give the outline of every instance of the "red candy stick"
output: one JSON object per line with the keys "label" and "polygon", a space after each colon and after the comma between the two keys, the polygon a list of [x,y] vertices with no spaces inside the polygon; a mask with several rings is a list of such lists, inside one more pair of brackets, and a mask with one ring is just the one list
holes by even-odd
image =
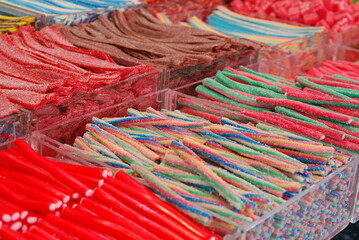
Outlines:
{"label": "red candy stick", "polygon": [[177,224],[183,226],[187,229],[191,230],[195,234],[204,239],[220,239],[219,237],[212,233],[203,229],[200,225],[195,222],[179,211],[174,207],[168,203],[162,201],[150,190],[138,182],[132,177],[126,173],[122,172],[123,171],[118,171],[115,176],[115,178],[128,185],[136,189],[137,188],[141,189],[141,191],[138,191],[145,199],[142,201],[150,204],[156,209],[157,209],[167,216],[177,221]]}
{"label": "red candy stick", "polygon": [[62,217],[66,219],[80,224],[89,228],[93,228],[97,230],[101,233],[106,234],[118,239],[127,239],[138,240],[143,239],[140,234],[142,232],[136,233],[126,230],[127,225],[121,226],[109,221],[98,218],[93,217],[89,217],[89,215],[79,210],[70,208],[65,208],[62,213]]}
{"label": "red candy stick", "polygon": [[130,212],[125,210],[120,212],[113,209],[113,210],[101,203],[88,198],[82,200],[81,205],[89,209],[96,214],[101,217],[108,220],[118,223],[117,218],[122,218],[124,217],[136,223],[143,228],[151,231],[151,233],[160,238],[165,239],[173,238],[176,239],[184,239],[177,234],[169,228],[166,227],[157,223],[151,219],[146,218],[142,215],[134,211]]}
{"label": "red candy stick", "polygon": [[43,168],[61,181],[65,184],[69,185],[72,188],[86,195],[87,196],[91,196],[92,192],[92,190],[87,186],[79,181],[64,170],[60,168],[58,168],[48,161],[44,159],[35,152],[24,140],[20,139],[16,139],[15,144],[18,148],[18,152],[20,153],[28,159],[33,163]]}
{"label": "red candy stick", "polygon": [[45,217],[42,221],[45,221],[50,224],[57,227],[71,235],[78,237],[79,239],[98,240],[106,240],[110,238],[108,238],[96,231],[96,227],[92,228],[88,228],[79,224],[81,224],[82,220],[78,222],[70,220],[67,220],[61,217],[56,216],[52,214],[50,214]]}
{"label": "red candy stick", "polygon": [[20,233],[16,231],[14,231],[8,227],[4,226],[0,227],[0,236],[5,240],[29,240],[26,238]]}

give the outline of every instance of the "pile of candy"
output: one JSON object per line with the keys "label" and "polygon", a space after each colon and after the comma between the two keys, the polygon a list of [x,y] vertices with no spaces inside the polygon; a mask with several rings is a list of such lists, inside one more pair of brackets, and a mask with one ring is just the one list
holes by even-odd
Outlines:
{"label": "pile of candy", "polygon": [[111,172],[103,168],[89,167],[69,164],[49,159],[37,154],[23,140],[17,139],[13,147],[0,152],[2,160],[0,166],[0,204],[0,238],[5,239],[125,239],[214,239],[222,239],[200,226],[170,205],[162,201],[148,189],[124,172],[120,171],[113,178]]}
{"label": "pile of candy", "polygon": [[77,93],[86,92],[99,87],[119,82],[134,75],[141,74],[156,69],[149,66],[126,67],[117,64],[105,53],[96,51],[77,48],[68,41],[55,26],[45,28],[40,31],[35,31],[33,27],[21,27],[20,31],[10,35],[4,34],[0,35],[0,99],[2,104],[0,106],[0,118],[18,111],[19,108],[24,108],[32,110],[39,110],[46,104],[50,103],[57,106]]}
{"label": "pile of candy", "polygon": [[3,33],[9,33],[14,32],[18,30],[20,26],[29,25],[35,23],[35,17],[26,17],[28,16],[20,17],[13,17],[0,15],[0,34]]}
{"label": "pile of candy", "polygon": [[119,64],[131,66],[142,64],[172,68],[179,68],[185,66],[210,63],[215,59],[221,56],[236,53],[246,52],[260,49],[265,45],[249,40],[226,37],[204,31],[177,25],[169,25],[162,23],[145,10],[140,9],[136,10],[123,12],[115,11],[110,18],[100,16],[98,20],[91,23],[75,27],[60,26],[60,29],[67,39],[75,45],[83,48],[103,51],[107,53]]}
{"label": "pile of candy", "polygon": [[250,39],[272,45],[279,44],[307,36],[311,36],[315,33],[321,32],[325,29],[322,27],[303,27],[276,22],[274,21],[264,20],[243,15],[236,13],[223,6],[219,6],[217,10],[213,11],[207,19],[206,23],[197,17],[191,17],[188,21],[193,27],[205,30],[223,34],[230,36],[242,38]]}
{"label": "pile of candy", "polygon": [[[285,129],[353,151],[358,153],[358,129],[359,123],[358,113],[359,103],[357,99],[358,89],[358,80],[349,75],[352,78],[337,76],[325,76],[320,79],[313,77],[299,77],[294,81],[273,75],[261,73],[242,67],[243,72],[229,68],[217,73],[215,79],[204,79],[201,85],[197,86],[196,90],[200,97],[208,100],[209,109],[217,106],[225,108],[218,113],[224,114],[224,110],[238,112],[241,116],[245,116],[275,125]],[[343,68],[350,69],[357,74],[358,70],[353,62],[336,63]],[[234,118],[233,114],[228,114],[228,118]],[[212,108],[211,113],[218,115]]]}
{"label": "pile of candy", "polygon": [[10,4],[19,7],[27,9],[41,13],[50,14],[66,14],[87,11],[99,8],[117,7],[121,7],[130,6],[141,4],[141,0],[123,0],[119,1],[115,0],[78,0],[74,1],[68,0],[60,0],[62,1],[54,0],[48,0],[50,1],[44,0],[39,1],[27,0],[3,0],[2,2]]}
{"label": "pile of candy", "polygon": [[160,3],[154,4],[147,7],[147,10],[152,14],[156,16],[160,15],[165,14],[171,22],[175,23],[184,22],[188,18],[193,16],[197,16],[201,19],[205,19],[215,8],[224,2],[220,0],[210,0],[212,1],[204,0],[195,0],[189,1],[183,0],[161,1],[146,1],[149,2],[162,2]]}
{"label": "pile of candy", "polygon": [[[348,162],[352,156],[338,152],[315,141],[308,140],[285,131],[281,131],[260,123],[255,127],[251,124],[243,124],[185,107],[181,111],[155,110],[150,108],[145,112],[129,109],[130,117],[94,119],[86,126],[87,132],[81,137],[76,138],[74,145],[63,145],[62,149],[80,158],[103,162],[114,167],[138,174],[151,189],[200,223],[214,227],[231,232],[238,227],[252,222],[322,178],[338,167]],[[180,99],[180,103],[191,101],[190,99]],[[198,113],[199,117],[188,113]]]}
{"label": "pile of candy", "polygon": [[322,26],[331,31],[331,36],[332,38],[336,37],[336,33],[345,31],[354,27],[357,27],[359,23],[359,3],[353,3],[349,0],[328,0],[330,1],[322,0],[303,0],[294,2],[289,0],[272,0],[268,1],[248,0],[243,1],[241,0],[234,0],[231,4],[231,6],[234,11],[245,12],[251,12],[258,13],[258,15],[269,17],[282,19],[313,26]]}

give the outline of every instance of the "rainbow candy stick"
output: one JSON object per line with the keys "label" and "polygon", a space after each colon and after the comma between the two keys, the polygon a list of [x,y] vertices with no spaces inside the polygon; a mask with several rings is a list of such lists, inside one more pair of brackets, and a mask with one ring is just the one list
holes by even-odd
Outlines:
{"label": "rainbow candy stick", "polygon": [[178,139],[182,139],[186,137],[189,137],[203,144],[205,141],[205,140],[201,138],[196,134],[192,132],[186,131],[186,129],[178,128],[180,127],[168,126],[157,126],[156,128],[168,135],[170,135]]}
{"label": "rainbow candy stick", "polygon": [[252,148],[253,149],[261,152],[274,158],[276,158],[281,161],[298,167],[298,171],[303,171],[305,167],[305,164],[303,164],[296,160],[291,158],[284,154],[282,154],[274,149],[271,148],[257,141],[251,139],[251,138],[247,137],[235,128],[226,126],[217,125],[213,125],[207,128],[212,132],[217,134],[221,136],[223,136]]}
{"label": "rainbow candy stick", "polygon": [[262,162],[280,169],[293,173],[298,171],[298,168],[288,164],[285,162],[281,162],[278,160],[268,156],[263,155],[262,153],[254,150],[253,149],[237,143],[233,141],[219,135],[209,132],[202,131],[201,134],[214,141],[221,144],[222,145],[229,149],[249,158]]}
{"label": "rainbow candy stick", "polygon": [[180,196],[169,188],[163,183],[161,181],[158,177],[144,167],[140,165],[136,164],[131,164],[131,168],[144,179],[144,180],[149,186],[152,189],[158,194],[184,211],[197,221],[204,225],[209,225],[212,219],[212,215],[207,211],[189,202]]}
{"label": "rainbow candy stick", "polygon": [[[228,185],[227,183],[223,181],[220,177],[211,171],[202,159],[200,158],[192,151],[184,145],[180,143],[173,141],[170,146],[174,151],[186,161],[190,164],[197,169],[197,170],[201,175],[203,177],[208,181],[211,186],[215,188],[218,193],[225,199],[234,207],[239,210],[243,208],[244,206],[243,202],[239,199]],[[190,140],[185,137],[184,142]]]}
{"label": "rainbow candy stick", "polygon": [[104,130],[115,136],[119,139],[120,139],[134,147],[141,153],[145,156],[153,161],[159,160],[159,156],[154,152],[149,149],[141,143],[127,134],[121,131],[117,128],[112,125],[105,122],[97,118],[92,118],[92,122],[97,125]]}
{"label": "rainbow candy stick", "polygon": [[183,170],[191,173],[196,174],[196,172],[192,167],[191,165],[186,162],[175,153],[175,152],[171,150],[162,157],[162,160],[161,165],[166,166],[168,166]]}
{"label": "rainbow candy stick", "polygon": [[85,128],[103,144],[106,146],[124,161],[128,163],[129,164],[137,162],[142,162],[145,166],[149,167],[153,167],[154,163],[150,161],[145,161],[142,159],[136,157],[130,153],[125,150],[125,149],[118,145],[118,142],[113,140],[112,138],[99,128],[95,125],[91,124],[87,124]]}
{"label": "rainbow candy stick", "polygon": [[257,185],[261,188],[269,192],[278,196],[282,196],[282,194],[285,190],[273,184],[267,182],[261,177],[247,170],[240,165],[235,163],[229,159],[223,157],[219,154],[207,147],[201,145],[189,139],[185,139],[183,142],[185,145],[193,149],[193,150],[214,162],[235,173],[245,179]]}
{"label": "rainbow candy stick", "polygon": [[167,109],[162,109],[161,112],[162,113],[166,115],[167,117],[184,120],[187,121],[200,121],[210,123],[210,121],[206,120],[206,119],[191,115],[187,114],[184,113],[178,110],[173,111],[165,110]]}

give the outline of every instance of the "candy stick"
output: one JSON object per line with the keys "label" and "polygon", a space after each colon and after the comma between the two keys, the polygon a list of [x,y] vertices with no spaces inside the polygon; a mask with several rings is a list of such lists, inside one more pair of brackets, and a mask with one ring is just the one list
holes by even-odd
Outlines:
{"label": "candy stick", "polygon": [[157,126],[156,128],[163,132],[167,134],[170,134],[175,137],[179,139],[183,139],[185,137],[189,137],[197,141],[197,142],[204,143],[205,141],[194,133],[190,132],[180,128],[171,126]]}
{"label": "candy stick", "polygon": [[294,109],[314,115],[318,116],[332,119],[338,121],[342,121],[348,123],[350,123],[354,120],[348,116],[342,114],[336,113],[329,111],[307,104],[296,101],[290,100],[280,99],[276,99],[260,97],[256,99],[257,102],[262,103],[279,106],[286,107]]}
{"label": "candy stick", "polygon": [[69,234],[67,235],[72,235],[80,239],[89,239],[93,240],[98,239],[106,239],[105,236],[97,232],[98,227],[90,228],[86,227],[81,224],[80,225],[81,221],[80,222],[76,222],[70,219],[68,221],[67,219],[50,214],[45,216],[42,220],[65,231]]}
{"label": "candy stick", "polygon": [[265,106],[258,103],[256,103],[256,99],[254,97],[250,97],[244,96],[241,94],[237,93],[216,81],[208,78],[207,78],[202,81],[203,85],[208,88],[221,94],[226,97],[238,102],[244,104],[257,107],[261,107]]}
{"label": "candy stick", "polygon": [[212,186],[211,184],[207,183],[205,179],[201,176],[195,175],[185,171],[169,167],[160,166],[156,166],[153,170],[158,173],[168,176],[175,179],[192,185],[192,184],[197,186],[200,185],[207,189],[214,190],[215,190]]}
{"label": "candy stick", "polygon": [[41,158],[25,141],[20,139],[16,139],[14,143],[19,148],[19,152],[21,153],[33,162],[38,164],[44,168],[50,173],[54,176],[55,176],[62,181],[78,191],[85,194],[87,196],[91,195],[92,191],[85,185],[78,181],[69,174],[64,170],[63,169],[54,167],[50,162],[45,159]]}
{"label": "candy stick", "polygon": [[203,177],[208,180],[210,185],[216,189],[221,196],[225,199],[234,207],[240,210],[244,205],[235,195],[234,193],[224,181],[210,170],[206,165],[202,159],[198,157],[195,153],[191,151],[188,147],[190,147],[197,143],[192,140],[186,137],[183,141],[183,145],[177,142],[172,142],[170,146],[176,153],[180,156],[189,164],[193,167],[197,169],[201,175]]}
{"label": "candy stick", "polygon": [[266,79],[258,77],[259,76],[252,75],[242,71],[237,71],[229,67],[226,67],[222,72],[224,75],[230,78],[235,81],[239,81],[255,86],[273,91],[273,92],[282,93],[282,89],[279,84],[276,83],[278,82],[272,82]]}
{"label": "candy stick", "polygon": [[161,109],[161,113],[165,114],[168,117],[179,119],[181,119],[187,121],[201,121],[210,123],[208,122],[211,122],[207,120],[202,118],[187,114],[185,114],[179,110],[171,111],[165,109]]}
{"label": "candy stick", "polygon": [[257,112],[247,110],[242,112],[241,113],[241,114],[257,119],[261,121],[267,122],[298,133],[314,138],[319,140],[323,140],[325,138],[324,134],[316,130],[311,129],[307,127],[300,126],[299,124],[295,123],[277,115],[268,113],[264,114]]}
{"label": "candy stick", "polygon": [[[214,141],[219,143],[233,151],[237,152],[240,154],[245,156],[267,164],[286,171],[294,173],[298,170],[298,168],[292,166],[287,163],[281,162],[279,162],[279,160],[274,159],[271,157],[265,156],[261,153],[245,146],[239,144],[226,138],[220,136],[216,134],[209,132],[202,131],[201,134],[206,136]],[[198,146],[198,150],[204,151],[206,152],[211,150],[205,147],[201,148]]]}
{"label": "candy stick", "polygon": [[46,232],[50,232],[54,235],[59,238],[73,240],[79,239],[78,238],[74,236],[69,234],[56,226],[53,225],[43,220],[41,220],[36,226],[46,231]]}
{"label": "candy stick", "polygon": [[129,135],[121,131],[117,128],[97,118],[92,118],[92,122],[98,125],[103,129],[107,131],[117,137],[130,144],[136,148],[140,152],[150,159],[154,161],[158,160],[159,156],[137,141]]}
{"label": "candy stick", "polygon": [[208,158],[227,169],[239,175],[246,180],[256,184],[257,185],[261,188],[276,195],[281,196],[283,191],[285,190],[272,184],[266,182],[260,177],[244,169],[239,165],[234,163],[228,159],[224,158],[223,157],[207,148],[202,149],[204,148],[202,146],[190,141],[191,140],[186,140],[186,144],[195,149],[195,151]]}
{"label": "candy stick", "polygon": [[9,227],[3,226],[0,229],[0,234],[4,239],[15,240],[28,240],[28,238],[27,238],[20,233],[16,231],[15,231]]}
{"label": "candy stick", "polygon": [[209,213],[198,207],[188,202],[179,196],[162,183],[155,175],[141,166],[132,164],[131,166],[137,174],[138,173],[155,192],[166,199],[168,201],[174,204],[180,208],[192,217],[197,221],[207,226],[212,217]]}
{"label": "candy stick", "polygon": [[[206,115],[205,116],[202,112],[206,112],[204,113],[220,116],[222,117],[224,115],[231,118],[238,119],[240,119],[234,113],[226,112],[219,110],[217,110],[210,106],[206,106],[205,103],[202,103],[189,98],[181,98],[177,101],[181,104],[197,110],[201,110],[202,111],[201,112],[197,112],[196,116],[199,115],[199,116],[204,118]],[[214,117],[210,117],[210,119],[215,121],[219,121],[219,118]],[[209,119],[207,118],[206,118],[207,120]],[[188,109],[187,112],[188,114]]]}
{"label": "candy stick", "polygon": [[[142,203],[146,203],[150,205],[154,208],[160,211],[164,214],[165,213],[168,217],[177,221],[177,226],[182,226],[185,228],[191,230],[195,234],[204,238],[209,237],[208,232],[204,231],[199,225],[192,221],[176,209],[171,205],[165,202],[161,201],[158,197],[154,195],[154,193],[139,183],[130,176],[126,174],[121,171],[118,171],[115,176],[116,178],[121,180],[120,186],[116,185],[120,189],[130,191],[130,194],[137,197],[137,199],[143,199]],[[134,191],[134,186],[136,186],[136,189],[141,189],[141,195],[138,191]],[[127,188],[123,183],[123,181],[127,183],[129,187]],[[210,234],[212,237],[214,236]]]}
{"label": "candy stick", "polygon": [[125,226],[128,226],[126,225],[122,226],[114,223],[110,221],[98,218],[93,217],[89,217],[89,215],[77,209],[69,208],[65,208],[62,213],[62,217],[65,219],[78,222],[78,223],[89,228],[93,228],[97,229],[102,233],[107,234],[115,238],[124,238],[136,240],[141,238],[139,234],[143,233],[142,232],[138,232],[138,233],[131,231],[126,230]]}
{"label": "candy stick", "polygon": [[[94,216],[106,220],[122,227],[126,227],[129,232],[134,232],[146,238],[151,239],[157,239],[159,236],[164,237],[164,232],[159,230],[154,223],[153,225],[151,220],[144,218],[142,222],[140,216],[136,217],[136,213],[132,213],[128,214],[124,209],[121,213],[102,204],[92,199],[87,198],[82,200],[80,205],[76,206],[76,210],[77,209],[85,213],[90,212]],[[153,228],[151,232],[149,231],[149,227]],[[131,216],[134,216],[137,221],[134,221],[134,218]],[[177,237],[175,233],[172,233]]]}
{"label": "candy stick", "polygon": [[248,93],[248,94],[260,96],[274,98],[286,98],[283,94],[279,94],[275,92],[268,89],[265,89],[261,87],[258,87],[240,83],[232,80],[226,77],[223,73],[219,72],[217,72],[216,76],[216,80],[220,83],[229,88],[239,90]]}
{"label": "candy stick", "polygon": [[[191,234],[193,238],[197,239],[199,238],[196,234],[190,233],[189,229],[185,229],[181,226],[177,226],[176,222],[164,215],[159,214],[157,210],[153,208],[149,208],[146,204],[142,204],[142,203],[121,191],[118,190],[108,184],[104,186],[104,190],[106,190],[120,201],[126,205],[130,209],[127,211],[131,211],[131,214],[127,213],[123,210],[120,212],[131,219],[135,222],[143,223],[143,227],[144,226],[148,225],[148,229],[152,229],[157,231],[163,234],[176,236],[180,239],[186,238]],[[164,232],[160,229],[164,227],[168,229],[168,230]]]}
{"label": "candy stick", "polygon": [[124,161],[129,164],[136,161],[144,163],[146,166],[150,167],[154,165],[154,163],[149,161],[146,161],[141,158],[141,159],[133,155],[129,152],[127,151],[119,145],[118,145],[116,141],[104,131],[100,129],[95,125],[89,123],[86,127],[91,133],[93,135],[103,144],[112,151]]}
{"label": "candy stick", "polygon": [[321,85],[316,84],[307,79],[306,79],[303,77],[299,77],[295,80],[302,86],[309,87],[325,93],[327,93],[334,96],[339,97],[339,98],[351,101],[353,99],[347,96],[336,91],[328,87]]}
{"label": "candy stick", "polygon": [[182,112],[196,116],[203,118],[207,120],[215,123],[219,123],[220,122],[222,117],[218,116],[220,114],[216,115],[209,113],[203,112],[203,109],[200,110],[202,111],[197,111],[201,109],[195,109],[198,107],[194,107],[192,104],[190,107],[183,107],[181,110]]}
{"label": "candy stick", "polygon": [[171,150],[167,148],[162,145],[156,141],[153,140],[149,138],[145,138],[137,137],[136,140],[140,142],[148,148],[155,152],[160,156],[167,155],[165,154]]}
{"label": "candy stick", "polygon": [[114,118],[110,120],[105,119],[103,120],[111,124],[116,125],[126,126],[133,125],[140,126],[145,125],[154,125],[171,126],[184,127],[195,128],[199,128],[203,126],[208,125],[208,123],[204,122],[192,122],[177,120],[163,118],[155,117],[125,117],[121,118]]}

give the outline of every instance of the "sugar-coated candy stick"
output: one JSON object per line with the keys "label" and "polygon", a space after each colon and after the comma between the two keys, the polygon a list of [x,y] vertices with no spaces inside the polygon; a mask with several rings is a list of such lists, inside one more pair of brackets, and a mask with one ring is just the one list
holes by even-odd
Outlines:
{"label": "sugar-coated candy stick", "polygon": [[256,99],[257,102],[267,104],[278,106],[288,107],[294,109],[305,112],[322,117],[333,119],[338,121],[342,121],[348,123],[350,123],[354,120],[348,116],[341,114],[335,113],[321,109],[311,105],[291,100],[276,99],[260,97]]}
{"label": "sugar-coated candy stick", "polygon": [[[118,171],[115,176],[118,179],[122,179],[120,180],[125,182],[130,185],[132,190],[134,185],[141,190],[144,194],[140,194],[141,198],[147,199],[147,201],[143,201],[153,206],[164,213],[169,217],[178,221],[177,225],[180,225],[190,230],[196,234],[204,238],[210,236],[194,222],[189,220],[188,218],[178,211],[172,206],[165,202],[160,201],[158,197],[156,197],[152,191],[140,184],[130,176],[121,171]],[[135,194],[133,191],[131,194]]]}
{"label": "sugar-coated candy stick", "polygon": [[189,203],[185,201],[174,192],[160,182],[156,177],[156,176],[144,168],[140,166],[136,165],[132,165],[132,167],[136,173],[140,174],[154,191],[163,197],[168,201],[173,203],[179,207],[184,209],[185,212],[190,212],[190,215],[196,219],[199,222],[206,225],[208,224],[212,217],[211,215],[206,212],[205,212],[192,204],[187,204]]}
{"label": "sugar-coated candy stick", "polygon": [[202,159],[201,159],[193,152],[189,149],[187,147],[195,142],[187,138],[183,139],[183,145],[177,142],[172,142],[170,146],[174,151],[182,157],[189,164],[196,168],[199,172],[205,179],[209,181],[210,185],[216,189],[231,205],[239,210],[243,207],[243,204],[235,195],[225,182],[210,170],[205,164]]}

